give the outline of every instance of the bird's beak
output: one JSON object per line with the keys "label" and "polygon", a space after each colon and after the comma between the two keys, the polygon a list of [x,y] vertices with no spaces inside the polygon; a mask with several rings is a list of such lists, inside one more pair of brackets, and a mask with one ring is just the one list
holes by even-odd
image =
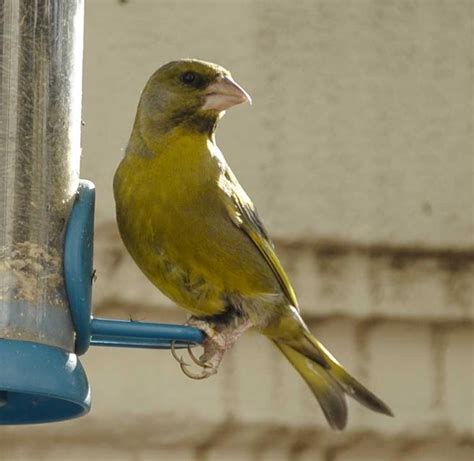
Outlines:
{"label": "bird's beak", "polygon": [[205,92],[205,100],[202,109],[205,110],[213,110],[222,111],[239,104],[246,102],[252,103],[251,98],[247,92],[230,77],[226,76],[227,77],[219,77],[217,81],[208,86]]}

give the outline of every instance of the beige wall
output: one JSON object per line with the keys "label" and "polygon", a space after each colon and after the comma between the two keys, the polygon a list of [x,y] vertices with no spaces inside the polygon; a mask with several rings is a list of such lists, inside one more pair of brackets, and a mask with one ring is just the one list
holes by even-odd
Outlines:
{"label": "beige wall", "polygon": [[136,269],[121,244],[115,228],[111,181],[129,134],[139,93],[149,75],[161,64],[177,57],[197,57],[224,64],[254,97],[254,105],[232,109],[221,123],[217,140],[241,182],[254,199],[272,235],[299,296],[304,314],[313,330],[346,366],[392,405],[396,419],[383,418],[352,404],[348,431],[341,434],[329,432],[317,404],[294,371],[263,338],[249,334],[227,355],[219,375],[202,383],[184,378],[168,352],[92,349],[83,359],[93,390],[92,414],[74,422],[36,427],[0,428],[0,461],[75,459],[155,460],[438,461],[474,459],[474,321],[473,98],[472,50],[474,2],[453,0],[337,0],[333,1],[249,0],[133,0],[123,3],[113,0],[87,0],[86,11],[82,177],[95,181],[98,190],[95,264],[98,271],[94,303],[96,315],[178,322],[185,316],[155,290]]}

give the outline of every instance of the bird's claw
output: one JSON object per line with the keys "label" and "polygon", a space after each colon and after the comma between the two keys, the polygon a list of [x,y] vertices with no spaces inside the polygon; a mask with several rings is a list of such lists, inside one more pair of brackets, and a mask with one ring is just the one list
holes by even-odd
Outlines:
{"label": "bird's claw", "polygon": [[207,362],[200,359],[194,355],[190,346],[188,344],[187,351],[188,349],[188,354],[193,362],[197,365],[203,368],[211,368],[211,367]]}
{"label": "bird's claw", "polygon": [[186,365],[180,362],[180,366],[183,373],[188,377],[192,379],[199,380],[205,379],[216,373],[216,370],[211,367],[207,365],[201,372],[202,373],[194,373],[188,370]]}
{"label": "bird's claw", "polygon": [[171,344],[171,352],[174,359],[182,366],[189,366],[189,364],[188,363],[184,361],[184,359],[177,354],[175,346],[176,342],[177,341],[172,341]]}
{"label": "bird's claw", "polygon": [[206,337],[202,343],[203,353],[199,358],[191,349],[191,345],[187,345],[188,354],[191,361],[201,368],[200,373],[195,373],[187,369],[190,365],[181,357],[176,353],[175,342],[172,342],[171,347],[172,355],[179,364],[181,369],[186,376],[193,379],[204,379],[217,373],[219,366],[226,351],[231,348],[240,335],[253,324],[247,319],[237,329],[232,326],[225,330],[222,325],[218,326],[203,320],[192,317],[187,321],[186,325],[200,329]]}
{"label": "bird's claw", "polygon": [[187,346],[188,353],[192,361],[197,365],[202,368],[201,373],[194,373],[188,370],[189,364],[181,357],[177,354],[175,344],[175,340],[171,344],[171,352],[173,357],[179,364],[181,369],[186,376],[192,379],[200,380],[208,377],[216,373],[216,370],[213,366],[206,362],[201,360],[195,356],[191,349],[191,346]]}

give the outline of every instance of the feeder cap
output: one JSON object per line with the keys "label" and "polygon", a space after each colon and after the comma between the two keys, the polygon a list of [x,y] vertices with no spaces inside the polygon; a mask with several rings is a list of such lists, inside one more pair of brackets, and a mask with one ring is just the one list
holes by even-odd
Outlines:
{"label": "feeder cap", "polygon": [[90,390],[85,372],[79,360],[75,354],[56,347],[25,341],[0,339],[0,425],[30,424],[60,421],[82,416],[90,410]]}

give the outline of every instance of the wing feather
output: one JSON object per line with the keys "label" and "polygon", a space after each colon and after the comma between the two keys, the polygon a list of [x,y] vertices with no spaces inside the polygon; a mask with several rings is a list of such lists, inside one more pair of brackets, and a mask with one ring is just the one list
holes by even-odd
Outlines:
{"label": "wing feather", "polygon": [[227,166],[219,182],[220,187],[225,193],[225,202],[228,213],[233,223],[248,235],[265,259],[278,281],[283,291],[291,304],[298,309],[298,304],[295,293],[287,276],[274,250],[274,246],[252,202],[246,193],[240,185],[231,170]]}

